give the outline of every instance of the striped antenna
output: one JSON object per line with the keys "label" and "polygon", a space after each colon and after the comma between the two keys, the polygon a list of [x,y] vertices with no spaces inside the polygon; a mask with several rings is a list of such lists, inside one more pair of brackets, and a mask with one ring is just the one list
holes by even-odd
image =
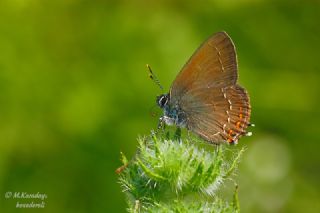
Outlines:
{"label": "striped antenna", "polygon": [[149,71],[149,76],[152,81],[153,79],[153,82],[157,84],[162,91],[163,89],[163,87],[158,79],[153,72],[150,66],[149,65],[148,63],[147,65],[146,65]]}

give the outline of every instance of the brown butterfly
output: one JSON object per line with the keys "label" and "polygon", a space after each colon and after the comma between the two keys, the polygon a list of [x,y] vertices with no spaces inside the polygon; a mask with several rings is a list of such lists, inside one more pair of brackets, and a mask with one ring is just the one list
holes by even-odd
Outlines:
{"label": "brown butterfly", "polygon": [[159,122],[169,125],[175,125],[179,127],[184,127],[198,135],[207,141],[216,144],[227,142],[232,144],[237,142],[241,136],[251,134],[251,132],[247,133],[246,129],[249,125],[251,108],[248,94],[245,89],[237,84],[238,72],[237,58],[235,48],[233,42],[226,32],[218,32],[212,36],[201,45],[185,65],[177,76],[170,89],[169,93],[161,95],[157,97],[157,104],[163,109],[164,113]]}

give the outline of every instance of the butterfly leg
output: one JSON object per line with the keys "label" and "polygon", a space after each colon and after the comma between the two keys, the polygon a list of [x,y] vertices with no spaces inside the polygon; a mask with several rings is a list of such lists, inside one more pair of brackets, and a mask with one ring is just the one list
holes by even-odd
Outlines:
{"label": "butterfly leg", "polygon": [[157,127],[157,132],[162,131],[160,132],[165,133],[166,125],[165,118],[166,117],[162,116],[159,118],[158,129]]}
{"label": "butterfly leg", "polygon": [[164,129],[165,127],[164,117],[162,115],[159,119],[158,127],[158,131],[160,129]]}
{"label": "butterfly leg", "polygon": [[159,131],[163,130],[164,132],[165,127],[165,123],[163,119],[163,116],[159,118],[159,123],[158,121],[157,129],[155,130],[151,130],[151,136],[156,136],[159,132]]}

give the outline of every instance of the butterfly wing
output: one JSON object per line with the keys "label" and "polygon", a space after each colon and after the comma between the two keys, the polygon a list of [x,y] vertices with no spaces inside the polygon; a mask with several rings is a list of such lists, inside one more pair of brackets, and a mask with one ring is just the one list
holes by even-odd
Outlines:
{"label": "butterfly wing", "polygon": [[171,87],[171,97],[180,97],[190,90],[197,89],[203,87],[223,87],[230,86],[235,84],[237,80],[237,60],[235,50],[235,48],[231,39],[225,32],[218,32],[212,36],[200,46],[185,65],[177,76]]}
{"label": "butterfly wing", "polygon": [[213,143],[220,143],[226,141],[230,143],[236,143],[240,137],[246,134],[246,129],[248,126],[250,119],[251,110],[249,97],[245,89],[237,85],[223,88],[204,88],[188,94],[191,98],[192,102],[188,101],[184,96],[182,100],[183,111],[185,111],[187,116],[187,128],[200,136],[206,140]]}
{"label": "butterfly wing", "polygon": [[236,84],[237,78],[237,61],[235,48],[231,39],[225,32],[219,32],[211,37],[205,42],[200,47],[189,60],[180,72],[172,85],[170,92],[170,100],[171,104],[179,106],[186,116],[188,129],[194,132],[206,140],[213,143],[220,143],[224,141],[235,142],[244,134],[249,122],[251,109],[248,94],[243,88]]}

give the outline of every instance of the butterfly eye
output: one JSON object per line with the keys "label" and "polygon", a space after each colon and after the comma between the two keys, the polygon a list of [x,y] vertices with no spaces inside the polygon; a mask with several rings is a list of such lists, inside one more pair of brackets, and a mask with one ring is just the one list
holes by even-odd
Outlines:
{"label": "butterfly eye", "polygon": [[157,104],[158,104],[160,108],[164,108],[168,101],[168,96],[166,95],[161,95],[157,97]]}

